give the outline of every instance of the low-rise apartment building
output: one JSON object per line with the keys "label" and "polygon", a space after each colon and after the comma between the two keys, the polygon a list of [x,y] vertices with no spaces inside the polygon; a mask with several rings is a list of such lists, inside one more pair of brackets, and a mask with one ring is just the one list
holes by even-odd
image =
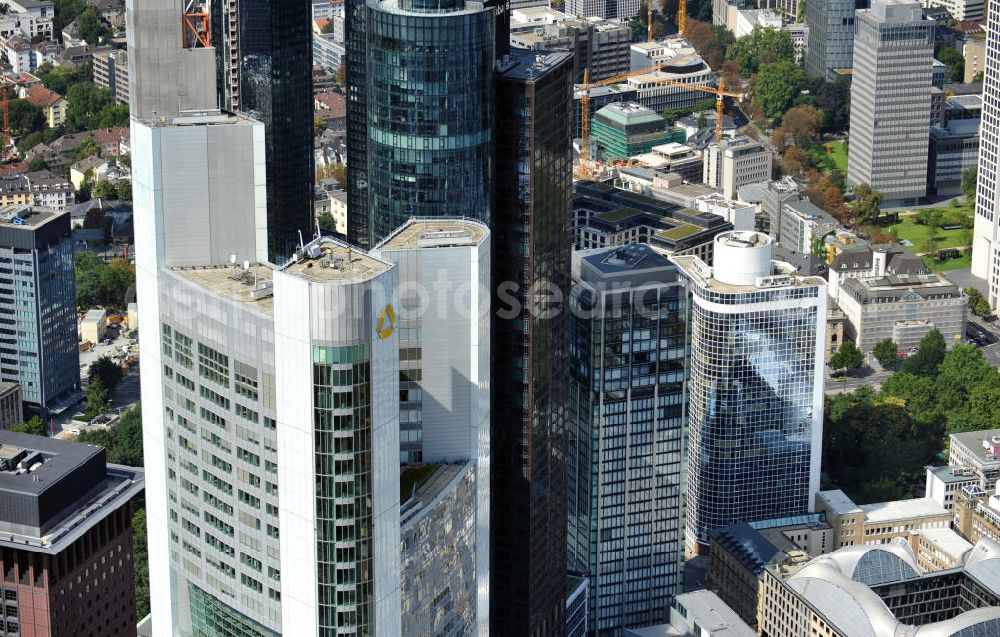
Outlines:
{"label": "low-rise apartment building", "polygon": [[816,495],[816,511],[826,513],[826,520],[834,530],[833,549],[860,545],[883,544],[895,538],[907,538],[910,531],[949,527],[953,515],[931,498],[920,498],[862,505],[857,505],[841,490],[820,491]]}

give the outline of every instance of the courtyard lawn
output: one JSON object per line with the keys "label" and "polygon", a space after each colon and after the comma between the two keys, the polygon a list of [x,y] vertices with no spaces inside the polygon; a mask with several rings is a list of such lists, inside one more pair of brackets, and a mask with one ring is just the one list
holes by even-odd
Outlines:
{"label": "courtyard lawn", "polygon": [[848,158],[846,149],[843,141],[829,142],[824,144],[824,148],[827,152],[827,156],[832,159],[835,166],[842,174],[846,174],[848,165]]}
{"label": "courtyard lawn", "polygon": [[943,272],[951,270],[966,269],[971,267],[971,251],[967,251],[965,254],[957,258],[943,261],[939,261],[933,257],[924,257],[923,259],[927,266],[932,270],[938,272]]}
{"label": "courtyard lawn", "polygon": [[[916,223],[918,211],[907,211],[900,214],[900,221],[890,227],[898,239],[912,242],[911,250],[915,252],[925,252],[925,243],[932,233],[936,236],[935,243],[935,249],[969,246],[972,232],[970,229],[958,229],[946,230],[939,228],[934,228]],[[962,200],[956,200],[949,205],[934,209],[944,212],[959,212],[964,217],[971,219],[973,212],[973,203]],[[946,269],[954,269],[961,266],[957,265]],[[934,268],[941,269],[939,265]]]}

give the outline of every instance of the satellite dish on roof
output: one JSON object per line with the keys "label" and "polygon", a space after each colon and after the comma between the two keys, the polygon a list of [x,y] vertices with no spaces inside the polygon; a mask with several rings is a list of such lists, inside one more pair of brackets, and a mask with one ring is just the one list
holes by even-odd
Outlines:
{"label": "satellite dish on roof", "polygon": [[243,263],[243,269],[246,271],[248,271],[250,266],[250,262],[248,260],[244,260]]}

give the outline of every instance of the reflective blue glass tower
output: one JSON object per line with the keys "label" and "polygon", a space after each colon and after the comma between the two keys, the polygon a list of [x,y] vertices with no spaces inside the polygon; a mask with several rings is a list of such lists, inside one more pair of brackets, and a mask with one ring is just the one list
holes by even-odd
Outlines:
{"label": "reflective blue glass tower", "polygon": [[492,196],[493,116],[493,74],[495,51],[496,8],[462,0],[382,0],[368,3],[365,23],[367,65],[364,73],[367,134],[364,144],[366,204],[358,210],[367,216],[365,220],[352,213],[347,229],[351,237],[376,243],[412,217],[466,216],[489,222]]}

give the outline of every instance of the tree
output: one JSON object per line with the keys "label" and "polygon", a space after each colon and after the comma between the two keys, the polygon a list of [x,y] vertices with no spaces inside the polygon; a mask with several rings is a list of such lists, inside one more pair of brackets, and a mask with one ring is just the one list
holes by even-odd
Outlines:
{"label": "tree", "polygon": [[863,182],[854,188],[855,202],[855,209],[856,215],[860,220],[868,222],[873,222],[877,220],[881,212],[880,207],[883,197],[882,193],[878,191],[874,191],[869,184]]}
{"label": "tree", "polygon": [[338,67],[335,73],[335,80],[339,86],[343,87],[347,87],[346,76],[346,63],[341,63]]}
{"label": "tree", "polygon": [[889,367],[896,364],[899,359],[899,351],[898,346],[890,337],[877,343],[873,349],[872,353],[876,360],[884,367]]}
{"label": "tree", "polygon": [[318,169],[317,173],[317,177],[321,179],[326,178],[332,178],[342,185],[345,185],[347,180],[346,167],[343,163],[332,163]]}
{"label": "tree", "polygon": [[44,158],[40,156],[34,156],[28,163],[28,172],[34,172],[48,169],[48,164]]}
{"label": "tree", "polygon": [[334,233],[337,231],[336,222],[333,216],[330,212],[323,212],[318,219],[321,231],[328,233]]}
{"label": "tree", "polygon": [[101,380],[102,384],[112,393],[123,378],[124,373],[121,367],[109,356],[106,355],[99,358],[90,365],[88,369],[88,382],[92,382],[96,379]]}
{"label": "tree", "polygon": [[132,201],[132,185],[130,181],[126,179],[118,181],[117,188],[117,196],[120,201]]}
{"label": "tree", "polygon": [[784,153],[782,159],[782,163],[787,173],[795,175],[800,175],[808,169],[810,164],[809,154],[801,148],[796,146],[790,146]]}
{"label": "tree", "polygon": [[95,378],[88,383],[86,391],[86,409],[84,413],[84,418],[89,420],[106,411],[110,406],[109,395],[109,391],[104,385],[100,378]]}
{"label": "tree", "polygon": [[859,368],[864,361],[864,357],[853,341],[845,340],[837,351],[834,353],[829,362],[829,366],[833,369],[842,369],[846,370]]}
{"label": "tree", "polygon": [[114,101],[110,92],[106,89],[96,87],[92,82],[86,81],[72,85],[68,90],[66,96],[69,104],[66,110],[66,127],[72,131],[92,130],[100,127],[103,111],[107,107],[114,106]]}
{"label": "tree", "polygon": [[107,30],[102,23],[95,7],[89,4],[82,12],[77,19],[78,36],[92,46],[96,46],[100,44],[100,40],[107,36]]}
{"label": "tree", "polygon": [[79,441],[101,446],[106,448],[108,462],[139,467],[143,466],[142,423],[140,406],[138,404],[123,411],[120,417],[109,429],[99,430],[87,430],[80,433]]}
{"label": "tree", "polygon": [[963,171],[961,186],[963,194],[968,201],[973,201],[975,198],[977,187],[978,174],[976,165]]}
{"label": "tree", "polygon": [[135,580],[135,596],[137,617],[144,618],[150,613],[148,548],[146,511],[144,507],[136,509],[131,521],[133,544],[133,565]]}
{"label": "tree", "polygon": [[92,197],[97,198],[113,200],[117,198],[117,190],[116,185],[107,180],[102,179],[96,182],[92,189]]}
{"label": "tree", "polygon": [[12,133],[19,137],[34,132],[40,132],[46,128],[46,120],[42,109],[25,99],[9,100],[9,121]]}
{"label": "tree", "polygon": [[922,376],[918,376],[904,372],[900,372],[893,375],[883,383],[881,388],[883,395],[893,396],[905,400],[911,411],[925,411],[934,407],[934,379]]}
{"label": "tree", "polygon": [[101,149],[100,145],[93,137],[88,137],[74,149],[70,155],[70,162],[73,163],[90,156],[99,156]]}
{"label": "tree", "polygon": [[773,119],[782,115],[802,89],[806,87],[806,78],[805,71],[790,61],[779,61],[762,65],[756,77],[753,90],[755,102],[762,110],[767,117]]}
{"label": "tree", "polygon": [[850,77],[839,77],[832,82],[828,82],[821,78],[812,79],[809,85],[810,94],[815,96],[815,104],[824,114],[822,133],[840,133],[847,129],[849,122],[850,100]]}
{"label": "tree", "polygon": [[782,115],[781,124],[786,136],[790,136],[796,145],[806,147],[813,145],[816,141],[818,133],[821,129],[824,118],[823,112],[814,106],[797,106],[789,109]]}
{"label": "tree", "polygon": [[968,406],[969,391],[980,384],[995,384],[1000,377],[996,369],[987,362],[979,349],[971,345],[960,344],[953,347],[944,357],[938,369],[935,388],[935,396],[938,403],[946,410],[953,410]]}
{"label": "tree", "polygon": [[40,417],[36,415],[24,422],[12,426],[10,430],[14,432],[42,436],[47,436],[48,431]]}
{"label": "tree", "polygon": [[964,78],[965,59],[959,51],[952,46],[946,45],[941,47],[936,57],[941,62],[945,64],[949,67],[947,80],[951,82],[962,82]]}
{"label": "tree", "polygon": [[944,360],[946,351],[946,345],[943,337],[937,329],[933,329],[921,339],[917,352],[903,361],[899,371],[921,376],[935,377],[938,373],[938,369]]}
{"label": "tree", "polygon": [[737,39],[728,49],[726,55],[728,59],[738,60],[742,71],[749,73],[756,73],[762,65],[771,62],[789,62],[794,66],[795,53],[793,41],[789,32],[773,28],[762,28],[756,25],[751,33]]}
{"label": "tree", "polygon": [[91,252],[78,252],[75,256],[77,303],[80,307],[104,306],[110,308],[122,308],[127,290],[135,283],[134,267],[126,261],[118,259],[107,265]]}
{"label": "tree", "polygon": [[74,67],[64,66],[54,67],[50,62],[38,68],[35,73],[45,87],[61,95],[67,95],[70,87],[76,84],[90,81],[92,77],[91,64],[87,63]]}

